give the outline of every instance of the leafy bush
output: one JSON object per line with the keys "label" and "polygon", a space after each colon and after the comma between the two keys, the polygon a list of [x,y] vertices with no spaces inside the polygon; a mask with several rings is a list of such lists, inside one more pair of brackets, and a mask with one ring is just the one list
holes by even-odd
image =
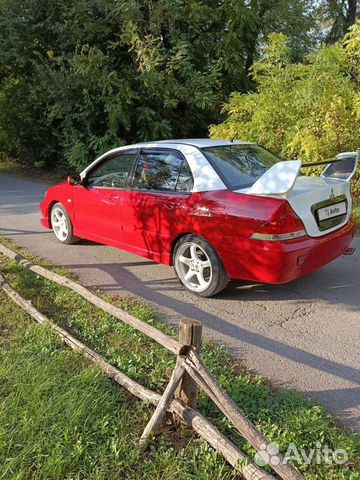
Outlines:
{"label": "leafy bush", "polygon": [[291,54],[287,38],[281,34],[270,34],[269,44],[262,59],[254,63],[252,71],[254,79],[258,86],[256,92],[244,94],[234,92],[222,111],[228,116],[223,123],[210,127],[212,138],[233,138],[257,142],[278,153],[286,159],[298,158],[304,161],[318,161],[330,158],[342,151],[356,151],[359,147],[358,129],[360,117],[358,92],[360,87],[359,60],[360,22],[357,22],[341,42],[323,47],[316,53],[308,55],[304,63],[291,64]]}
{"label": "leafy bush", "polygon": [[154,2],[138,0],[0,0],[0,152],[4,155],[13,156],[33,165],[39,161],[49,166],[63,164],[79,169],[108,149],[127,143],[173,137],[204,136],[210,123],[219,121],[221,104],[235,88],[246,90],[252,86],[247,73],[264,34],[285,29],[290,34],[293,57],[301,57],[314,43],[315,20],[310,14],[314,8],[310,0],[277,0],[259,5],[255,2],[161,0]]}

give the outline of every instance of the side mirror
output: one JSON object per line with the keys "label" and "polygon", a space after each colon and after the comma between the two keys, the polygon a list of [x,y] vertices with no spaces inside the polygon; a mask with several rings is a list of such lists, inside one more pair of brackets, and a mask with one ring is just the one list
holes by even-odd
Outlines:
{"label": "side mirror", "polygon": [[80,178],[80,176],[76,175],[68,175],[67,178],[67,183],[70,185],[78,185],[82,184],[82,182]]}

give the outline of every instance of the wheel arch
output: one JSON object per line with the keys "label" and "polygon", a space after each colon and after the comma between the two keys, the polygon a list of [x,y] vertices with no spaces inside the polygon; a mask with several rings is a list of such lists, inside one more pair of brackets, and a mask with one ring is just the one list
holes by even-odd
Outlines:
{"label": "wheel arch", "polygon": [[170,251],[169,265],[172,266],[173,266],[173,257],[176,244],[181,238],[187,235],[195,235],[194,233],[190,232],[184,232],[180,234],[179,234],[173,239],[172,239]]}
{"label": "wheel arch", "polygon": [[51,217],[51,211],[54,205],[58,203],[62,203],[58,200],[52,200],[49,204],[48,206],[47,215],[50,228],[52,228]]}

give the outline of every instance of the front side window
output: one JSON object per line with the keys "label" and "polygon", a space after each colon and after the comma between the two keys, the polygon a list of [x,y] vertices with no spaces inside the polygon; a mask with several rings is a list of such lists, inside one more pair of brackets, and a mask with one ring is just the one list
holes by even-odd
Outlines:
{"label": "front side window", "polygon": [[187,192],[191,191],[193,182],[191,172],[187,163],[184,159],[180,152],[171,149],[167,150],[143,149],[136,165],[132,187],[135,189],[156,191],[169,192]]}
{"label": "front side window", "polygon": [[225,146],[220,146],[203,148],[202,151],[206,157],[215,169],[227,187],[234,190],[250,187],[271,167],[281,159],[267,150],[257,145],[227,145]]}
{"label": "front side window", "polygon": [[91,173],[87,179],[86,183],[88,187],[124,189],[126,187],[126,183],[130,169],[136,157],[135,153],[128,154],[124,153],[125,154],[118,155],[108,160]]}

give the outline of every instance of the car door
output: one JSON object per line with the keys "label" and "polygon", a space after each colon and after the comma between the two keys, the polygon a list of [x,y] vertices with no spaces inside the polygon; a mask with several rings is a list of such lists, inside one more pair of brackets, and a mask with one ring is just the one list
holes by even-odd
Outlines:
{"label": "car door", "polygon": [[129,250],[141,255],[161,261],[175,227],[181,216],[183,208],[188,198],[192,188],[193,182],[191,171],[183,155],[175,149],[156,148],[141,149],[131,181],[131,188],[127,191],[123,201],[124,223],[124,238]]}
{"label": "car door", "polygon": [[130,170],[137,156],[138,150],[130,150],[111,154],[89,172],[81,185],[77,186],[73,196],[73,204],[77,235],[96,241],[116,246],[121,246],[123,242],[122,201],[124,192],[126,191]]}

